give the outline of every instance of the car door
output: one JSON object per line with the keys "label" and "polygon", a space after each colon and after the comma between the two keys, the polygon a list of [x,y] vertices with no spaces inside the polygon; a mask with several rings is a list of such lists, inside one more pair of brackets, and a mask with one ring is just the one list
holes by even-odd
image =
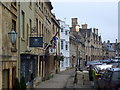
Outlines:
{"label": "car door", "polygon": [[100,88],[104,88],[105,86],[105,82],[106,84],[105,80],[106,82],[107,72],[106,70],[105,73],[101,76],[102,77],[98,79],[98,87]]}
{"label": "car door", "polygon": [[100,79],[98,79],[98,86],[101,88],[107,88],[108,86],[109,81],[110,81],[108,77],[109,73],[109,72],[110,71],[106,70],[103,75],[102,75]]}
{"label": "car door", "polygon": [[107,72],[105,80],[105,84],[104,88],[109,88],[110,82],[110,81],[112,77],[113,72],[112,71],[108,71],[108,74]]}

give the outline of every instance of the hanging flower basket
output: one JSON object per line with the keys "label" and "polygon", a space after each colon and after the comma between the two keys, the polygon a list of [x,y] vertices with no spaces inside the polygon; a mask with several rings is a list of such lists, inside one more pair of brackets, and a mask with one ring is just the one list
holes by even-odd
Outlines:
{"label": "hanging flower basket", "polygon": [[60,56],[60,61],[64,61],[64,56]]}
{"label": "hanging flower basket", "polygon": [[62,56],[56,55],[55,57],[54,55],[54,60],[60,61],[64,61],[64,56]]}
{"label": "hanging flower basket", "polygon": [[54,60],[59,60],[59,56],[57,55],[55,55],[54,58]]}

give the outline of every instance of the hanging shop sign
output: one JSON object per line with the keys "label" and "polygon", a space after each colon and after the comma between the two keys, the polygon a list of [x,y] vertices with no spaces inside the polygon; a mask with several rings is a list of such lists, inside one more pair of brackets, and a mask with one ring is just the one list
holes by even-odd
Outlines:
{"label": "hanging shop sign", "polygon": [[30,47],[43,47],[43,37],[30,37]]}

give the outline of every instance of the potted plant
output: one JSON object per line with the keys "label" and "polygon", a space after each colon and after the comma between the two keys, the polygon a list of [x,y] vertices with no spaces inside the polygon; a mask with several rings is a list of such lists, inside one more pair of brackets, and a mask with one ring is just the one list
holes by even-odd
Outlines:
{"label": "potted plant", "polygon": [[26,86],[25,79],[22,75],[20,82],[20,85],[22,90],[26,90]]}
{"label": "potted plant", "polygon": [[15,83],[13,87],[13,90],[21,90],[21,86],[18,79],[19,78],[15,78]]}
{"label": "potted plant", "polygon": [[60,56],[60,61],[64,61],[64,56]]}
{"label": "potted plant", "polygon": [[58,60],[59,58],[58,54],[57,56],[56,54],[54,57],[54,60]]}

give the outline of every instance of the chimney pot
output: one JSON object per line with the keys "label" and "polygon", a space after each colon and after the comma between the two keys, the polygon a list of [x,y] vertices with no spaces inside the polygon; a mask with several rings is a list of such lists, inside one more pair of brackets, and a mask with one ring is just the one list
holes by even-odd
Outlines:
{"label": "chimney pot", "polygon": [[83,24],[82,27],[82,29],[87,29],[88,24],[87,26],[87,24]]}

